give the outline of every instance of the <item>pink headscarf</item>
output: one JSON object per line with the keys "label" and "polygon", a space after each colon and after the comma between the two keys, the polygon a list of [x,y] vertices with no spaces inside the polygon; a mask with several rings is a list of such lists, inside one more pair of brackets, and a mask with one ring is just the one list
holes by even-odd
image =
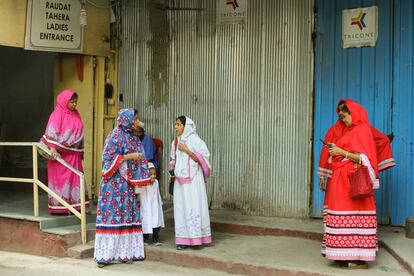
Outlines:
{"label": "pink headscarf", "polygon": [[42,138],[42,141],[53,147],[59,147],[62,149],[79,151],[83,150],[83,141],[84,135],[83,124],[79,112],[76,110],[69,110],[68,104],[75,93],[73,90],[67,89],[60,93],[57,98],[57,104],[49,119],[45,133]]}

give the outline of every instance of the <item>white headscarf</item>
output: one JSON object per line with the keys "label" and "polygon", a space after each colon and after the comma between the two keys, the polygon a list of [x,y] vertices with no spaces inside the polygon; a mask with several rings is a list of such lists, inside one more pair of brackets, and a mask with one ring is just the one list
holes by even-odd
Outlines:
{"label": "white headscarf", "polygon": [[179,142],[186,144],[187,140],[189,140],[190,136],[195,135],[199,138],[196,132],[196,126],[194,122],[189,117],[185,117],[186,119],[184,130],[182,134],[182,135],[179,136]]}
{"label": "white headscarf", "polygon": [[[196,132],[196,126],[192,119],[186,117],[185,127],[182,135],[178,136],[178,144],[181,143],[187,146],[189,150],[195,153],[201,154],[203,158],[210,168],[209,160],[210,154],[208,149],[204,141],[200,138]],[[185,153],[175,149],[174,141],[173,140],[171,154],[172,163],[175,168],[175,173],[176,177],[183,178],[192,178],[197,171],[201,169],[198,163],[194,161]]]}

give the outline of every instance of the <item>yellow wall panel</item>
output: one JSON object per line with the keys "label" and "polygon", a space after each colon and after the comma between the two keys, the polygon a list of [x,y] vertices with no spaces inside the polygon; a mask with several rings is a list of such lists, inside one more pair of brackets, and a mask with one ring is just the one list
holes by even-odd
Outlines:
{"label": "yellow wall panel", "polygon": [[[78,107],[84,125],[85,137],[84,161],[83,163],[86,183],[87,183],[90,195],[92,182],[93,162],[93,140],[94,138],[93,127],[94,85],[94,58],[91,56],[83,56],[84,72],[83,81],[79,81],[76,66],[75,55],[61,55],[56,62],[55,87],[55,105],[56,103],[56,97],[63,89],[73,89],[79,94]],[[59,59],[60,59],[62,71],[61,78],[59,76]]]}
{"label": "yellow wall panel", "polygon": [[109,0],[94,0],[93,2],[99,5],[99,8],[91,5],[92,4],[87,4],[86,8],[87,12],[87,26],[85,27],[84,42],[84,54],[104,56],[109,56],[110,52],[110,45],[109,41],[110,33],[110,17]]}
{"label": "yellow wall panel", "polygon": [[26,16],[27,4],[26,0],[0,0],[0,45],[6,46],[10,46],[23,48],[24,46],[25,29],[26,21]]}
{"label": "yellow wall panel", "polygon": [[95,128],[94,151],[95,153],[93,158],[94,166],[94,181],[92,189],[94,189],[96,195],[99,190],[99,187],[102,163],[102,151],[105,137],[103,137],[103,128],[104,100],[105,71],[105,57],[98,57],[96,60],[96,69],[97,67],[96,76],[97,80],[95,90],[95,111],[94,115],[95,119]]}
{"label": "yellow wall panel", "polygon": [[[84,49],[83,53],[89,55],[106,56],[110,56],[110,46],[109,42],[110,30],[110,11],[109,0],[93,0],[96,6],[89,4],[86,5],[87,17],[87,26],[85,27],[84,40]],[[0,0],[0,46],[10,46],[24,48],[26,23],[27,5],[27,0]]]}

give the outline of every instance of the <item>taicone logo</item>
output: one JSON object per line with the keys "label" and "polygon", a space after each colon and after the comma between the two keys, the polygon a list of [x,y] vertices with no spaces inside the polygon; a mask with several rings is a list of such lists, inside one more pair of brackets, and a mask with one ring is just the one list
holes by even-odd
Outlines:
{"label": "taicone logo", "polygon": [[356,17],[351,18],[352,21],[351,25],[357,25],[360,30],[363,30],[363,28],[366,28],[366,23],[365,25],[364,19],[366,15],[366,13],[361,10],[358,16]]}
{"label": "taicone logo", "polygon": [[227,0],[226,5],[231,5],[233,8],[233,10],[237,10],[235,9],[239,7],[239,3],[238,5],[237,0]]}

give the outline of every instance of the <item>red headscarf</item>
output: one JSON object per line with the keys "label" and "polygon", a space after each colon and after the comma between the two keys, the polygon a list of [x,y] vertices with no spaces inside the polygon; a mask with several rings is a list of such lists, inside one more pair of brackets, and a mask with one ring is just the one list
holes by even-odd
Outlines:
{"label": "red headscarf", "polygon": [[[334,126],[331,127],[326,134],[325,141],[329,143],[334,143],[339,147],[351,153],[360,153],[365,154],[368,158],[377,175],[379,170],[379,162],[386,160],[392,160],[387,167],[381,167],[382,170],[396,165],[392,157],[392,153],[388,137],[383,134],[371,126],[365,108],[355,101],[348,99],[341,99],[337,108],[337,113],[341,103],[345,103],[351,114],[352,118],[352,125],[348,128],[339,118]],[[328,160],[330,156],[328,149],[323,146],[321,153],[319,165],[321,171],[331,170]],[[340,156],[335,156],[333,161],[339,161],[344,157]]]}
{"label": "red headscarf", "polygon": [[392,151],[389,138],[378,130],[371,126],[371,130],[373,135],[376,146],[378,163],[378,170],[381,171],[388,169],[396,165],[395,160],[394,160]]}

